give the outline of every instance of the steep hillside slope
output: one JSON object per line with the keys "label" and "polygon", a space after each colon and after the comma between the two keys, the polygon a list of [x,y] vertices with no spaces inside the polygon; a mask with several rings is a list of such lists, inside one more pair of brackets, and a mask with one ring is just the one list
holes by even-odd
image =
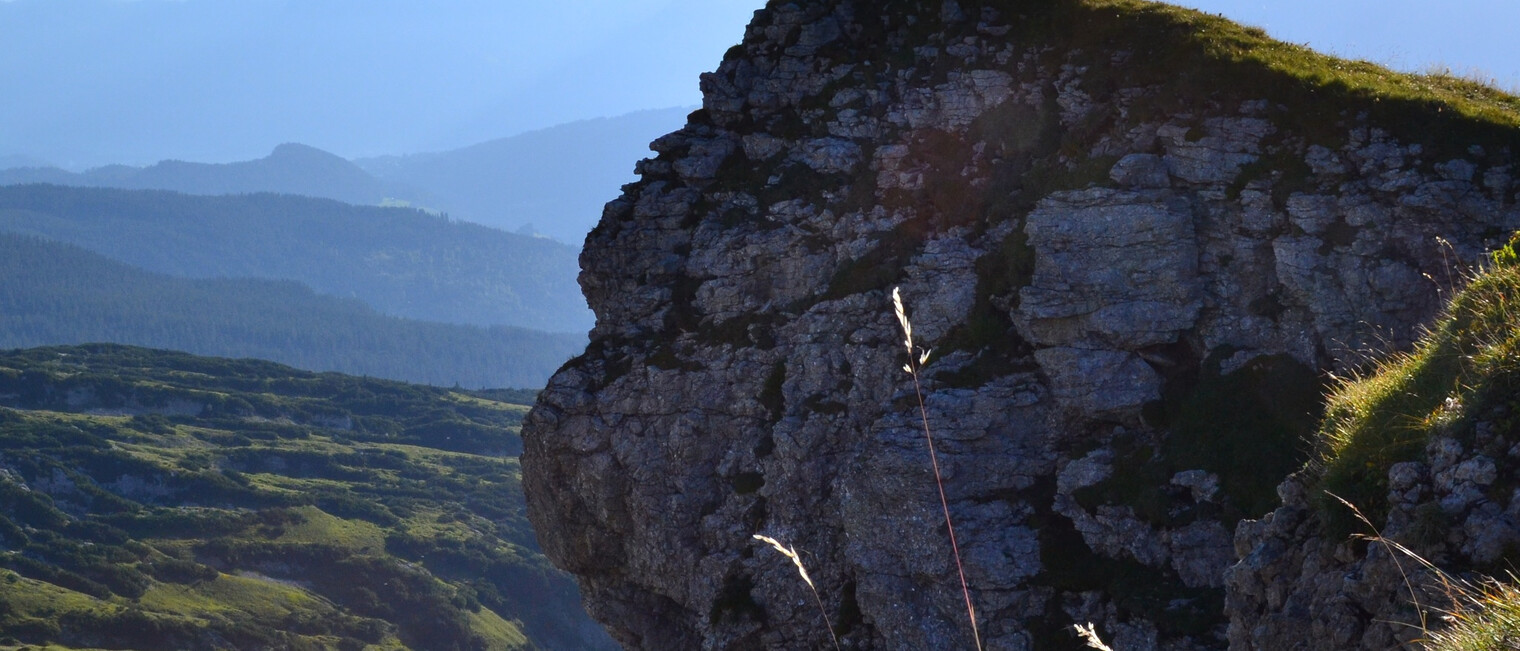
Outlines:
{"label": "steep hillside slope", "polygon": [[541,332],[501,326],[488,328],[400,319],[380,314],[356,300],[319,295],[295,282],[247,279],[182,279],[142,271],[75,247],[24,236],[0,234],[0,349],[43,345],[109,342],[182,350],[200,354],[268,359],[311,370],[332,371],[445,386],[488,387],[540,387],[548,376],[585,343],[584,335]]}
{"label": "steep hillside slope", "polygon": [[584,332],[591,319],[573,283],[578,271],[574,248],[543,239],[520,236],[472,224],[459,223],[411,209],[352,206],[328,200],[270,194],[212,197],[163,192],[25,185],[0,188],[0,231],[30,234],[69,243],[150,271],[191,278],[268,278],[298,281],[326,294],[356,298],[387,314],[415,319],[478,325],[509,325],[559,332]]}
{"label": "steep hillside slope", "polygon": [[0,170],[0,185],[47,183],[74,186],[167,190],[196,195],[216,195],[264,192],[326,198],[359,205],[377,205],[389,198],[426,205],[429,197],[423,192],[376,179],[354,164],[336,155],[297,142],[278,145],[266,158],[223,164],[213,164],[168,160],[144,167],[117,165],[96,168],[77,173],[51,167],[20,167]]}
{"label": "steep hillside slope", "polygon": [[466,393],[330,374],[311,374],[265,362],[218,359],[116,346],[46,348],[0,353],[0,588],[0,642],[122,649],[571,649],[610,648],[610,642],[579,610],[573,585],[538,554],[525,518],[518,483],[516,429],[525,408]]}
{"label": "steep hillside slope", "polygon": [[770,3],[715,73],[703,77],[704,109],[665,138],[586,241],[581,282],[598,320],[588,351],[556,374],[525,423],[524,483],[530,512],[549,558],[578,576],[592,610],[630,648],[826,648],[830,637],[789,564],[750,539],[761,532],[798,547],[819,590],[832,627],[853,648],[971,648],[972,642],[904,354],[887,295],[900,285],[921,345],[935,348],[923,371],[925,399],[973,600],[989,648],[1082,648],[1070,625],[1093,621],[1117,649],[1220,649],[1228,643],[1223,604],[1236,522],[1276,507],[1273,487],[1308,459],[1324,372],[1357,364],[1370,348],[1405,347],[1442,306],[1439,281],[1503,242],[1520,223],[1512,156],[1520,149],[1520,100],[1458,79],[1401,76],[1367,64],[1334,60],[1198,12],[1131,0],[810,1]]}
{"label": "steep hillside slope", "polygon": [[[1447,625],[1453,595],[1433,569],[1383,543],[1366,544],[1350,534],[1379,535],[1439,564],[1440,571],[1469,578],[1474,570],[1506,580],[1520,558],[1520,505],[1516,470],[1520,463],[1520,264],[1518,238],[1463,290],[1411,352],[1384,361],[1365,376],[1341,383],[1330,397],[1327,417],[1320,431],[1322,458],[1281,485],[1282,505],[1261,520],[1243,522],[1235,540],[1244,560],[1229,571],[1231,641],[1241,648],[1278,649],[1304,645],[1346,649],[1384,649],[1411,642]],[[1513,645],[1513,637],[1500,637],[1487,646],[1459,648],[1498,649]],[[1371,522],[1359,522],[1348,502]]]}
{"label": "steep hillside slope", "polygon": [[578,248],[602,211],[602,206],[624,184],[633,180],[632,162],[649,154],[648,142],[682,125],[689,107],[639,112],[611,118],[581,121],[494,140],[452,151],[362,159],[354,162],[377,177],[396,183],[426,189],[433,203],[455,217],[513,231],[526,227]]}

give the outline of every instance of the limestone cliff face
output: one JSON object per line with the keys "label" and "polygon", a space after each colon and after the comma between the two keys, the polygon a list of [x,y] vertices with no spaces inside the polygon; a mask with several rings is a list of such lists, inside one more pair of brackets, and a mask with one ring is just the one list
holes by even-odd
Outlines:
{"label": "limestone cliff face", "polygon": [[[589,349],[553,377],[524,427],[523,473],[530,513],[548,556],[580,579],[590,609],[628,648],[824,648],[829,642],[813,601],[787,561],[750,539],[765,532],[801,550],[846,648],[968,648],[966,620],[888,293],[901,285],[920,342],[936,349],[925,370],[926,399],[969,580],[989,649],[1073,647],[1070,623],[1094,621],[1117,649],[1224,647],[1224,589],[1235,523],[1278,506],[1272,487],[1303,462],[1323,371],[1361,360],[1360,351],[1403,345],[1438,308],[1443,281],[1520,225],[1508,151],[1474,141],[1436,148],[1407,120],[1390,125],[1372,98],[1304,110],[1317,89],[1253,68],[1192,80],[1157,48],[1183,48],[1182,64],[1201,58],[1172,14],[1130,3],[774,1],[756,15],[743,40],[703,82],[704,105],[682,130],[661,138],[585,243],[581,283],[598,320]],[[1463,133],[1429,106],[1428,129]]]}

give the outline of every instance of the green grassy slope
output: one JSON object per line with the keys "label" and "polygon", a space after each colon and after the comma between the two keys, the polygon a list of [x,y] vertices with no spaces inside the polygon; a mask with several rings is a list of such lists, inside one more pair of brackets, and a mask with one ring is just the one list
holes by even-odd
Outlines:
{"label": "green grassy slope", "polygon": [[[1385,359],[1364,375],[1344,380],[1329,394],[1326,415],[1319,432],[1321,454],[1311,469],[1319,516],[1334,539],[1341,539],[1365,527],[1341,501],[1343,497],[1379,526],[1388,519],[1389,471],[1396,462],[1431,462],[1427,445],[1436,436],[1452,437],[1500,462],[1500,481],[1485,490],[1502,505],[1516,484],[1504,462],[1520,409],[1520,238],[1518,234],[1509,245],[1493,254],[1491,264],[1453,297],[1445,312],[1411,351]],[[1444,651],[1483,651],[1513,648],[1520,635],[1520,594],[1513,571],[1516,550],[1508,546],[1502,559],[1484,571],[1505,570],[1504,582],[1472,577],[1472,567],[1454,567],[1452,558],[1437,558],[1441,570],[1458,574],[1444,591],[1452,603],[1442,608],[1439,620],[1432,618],[1422,648]],[[1417,519],[1400,540],[1416,546],[1445,538],[1453,524],[1432,501],[1415,510]],[[1491,441],[1479,438],[1478,430],[1488,429]]]}
{"label": "green grassy slope", "polygon": [[1177,109],[1209,100],[1223,104],[1238,99],[1272,98],[1304,134],[1318,135],[1364,110],[1372,122],[1396,131],[1398,136],[1412,142],[1438,143],[1479,131],[1511,143],[1520,124],[1520,99],[1474,81],[1447,75],[1418,75],[1395,72],[1368,62],[1335,58],[1298,45],[1273,40],[1262,30],[1241,25],[1215,15],[1146,0],[1080,0],[1060,3],[1041,0],[987,0],[971,4],[1011,8],[1030,17],[1020,25],[1030,36],[1058,40],[1069,48],[1090,52],[1096,64],[1105,53],[1123,49],[1136,55],[1114,82],[1160,84],[1169,92],[1164,94]]}
{"label": "green grassy slope", "polygon": [[[1490,154],[1520,145],[1520,98],[1470,79],[1449,75],[1419,75],[1394,72],[1370,62],[1345,60],[1270,38],[1263,30],[1235,23],[1215,15],[1148,0],[959,0],[964,15],[975,17],[986,6],[1009,18],[1013,28],[1007,39],[1022,46],[1047,46],[1040,55],[1043,64],[1086,66],[1082,88],[1098,108],[1082,124],[1072,125],[1060,138],[1061,153],[1068,159],[1085,158],[1090,146],[1083,139],[1118,124],[1138,124],[1160,117],[1198,115],[1206,107],[1238,107],[1241,101],[1270,99],[1265,115],[1286,135],[1335,148],[1362,117],[1405,143],[1421,143],[1432,162],[1467,154],[1467,147],[1480,142]],[[908,16],[936,12],[940,3],[923,0],[884,0],[855,7],[855,20],[864,26],[882,25],[881,31],[833,41],[820,49],[816,56],[859,62],[855,76],[878,77],[914,64],[914,54],[885,37]],[[975,34],[976,19],[953,25],[921,20],[913,27],[922,36],[938,32],[947,44]],[[1148,99],[1133,103],[1121,114],[1115,92],[1136,87],[1158,90]],[[946,79],[955,66],[943,65],[916,68],[933,81]],[[812,136],[826,135],[824,121],[819,121]],[[1004,133],[1016,136],[1023,125],[1016,125]]]}
{"label": "green grassy slope", "polygon": [[224,356],[269,359],[312,370],[329,370],[446,386],[487,387],[539,387],[555,369],[584,346],[584,336],[501,327],[486,328],[408,320],[384,316],[357,301],[319,295],[293,282],[244,279],[182,279],[141,271],[68,245],[0,232],[0,334],[0,348],[95,342],[114,342]]}
{"label": "green grassy slope", "polygon": [[527,407],[476,394],[339,375],[306,373],[267,362],[220,359],[105,345],[0,352],[0,587],[0,646],[19,643],[124,649],[296,648],[324,649],[422,649],[599,648],[611,644],[580,610],[573,585],[538,553],[524,514],[515,455],[521,446],[515,430]]}
{"label": "green grassy slope", "polygon": [[[1520,240],[1520,236],[1494,255],[1494,263],[1453,298],[1444,314],[1411,352],[1389,358],[1366,376],[1342,383],[1328,398],[1326,417],[1320,431],[1323,449],[1320,488],[1343,497],[1370,514],[1375,522],[1382,520],[1387,510],[1387,470],[1395,463],[1424,459],[1426,443],[1439,432],[1469,437],[1476,421],[1483,420],[1505,432],[1515,425],[1514,414],[1520,413],[1520,276]],[[1343,528],[1350,528],[1349,517],[1335,500],[1325,499],[1323,516]]]}
{"label": "green grassy slope", "polygon": [[283,195],[192,196],[159,191],[26,185],[0,187],[0,231],[40,236],[74,245],[149,271],[190,278],[258,278],[296,280],[322,293],[356,298],[389,315],[440,322],[482,325],[508,325],[560,332],[585,332],[593,323],[575,280],[579,270],[576,251],[562,244],[436,217],[418,210],[348,205],[329,200]]}

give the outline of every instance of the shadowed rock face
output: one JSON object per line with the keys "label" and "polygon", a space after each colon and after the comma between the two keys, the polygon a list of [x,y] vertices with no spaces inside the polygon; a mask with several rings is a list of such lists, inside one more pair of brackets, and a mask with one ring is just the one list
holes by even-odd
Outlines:
{"label": "shadowed rock face", "polygon": [[1436,283],[1520,224],[1505,156],[1478,150],[1442,160],[1345,108],[1324,140],[1296,132],[1284,106],[1236,89],[1180,99],[1145,69],[1137,52],[1066,49],[1013,10],[946,3],[819,1],[773,4],[757,14],[741,44],[702,82],[705,104],[681,131],[662,137],[585,243],[581,284],[598,319],[588,350],[553,377],[524,427],[523,473],[530,513],[548,556],[580,579],[590,610],[629,648],[821,648],[830,646],[816,607],[788,561],[750,538],[764,532],[800,550],[846,648],[969,648],[970,637],[889,294],[900,285],[920,343],[936,349],[924,372],[928,417],[936,433],[949,501],[988,649],[1071,647],[1070,623],[1094,621],[1116,649],[1224,647],[1224,586],[1236,521],[1270,510],[1273,485],[1302,462],[1322,372],[1372,347],[1403,346],[1440,305]]}

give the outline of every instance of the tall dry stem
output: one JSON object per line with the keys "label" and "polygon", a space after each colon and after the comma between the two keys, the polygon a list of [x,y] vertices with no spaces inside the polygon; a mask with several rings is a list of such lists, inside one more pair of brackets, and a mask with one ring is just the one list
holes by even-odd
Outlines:
{"label": "tall dry stem", "polygon": [[1090,622],[1085,625],[1079,624],[1074,625],[1075,630],[1087,645],[1090,648],[1100,651],[1115,651],[1103,642],[1096,630],[1095,625]]}
{"label": "tall dry stem", "polygon": [[1367,526],[1374,533],[1370,535],[1358,535],[1359,538],[1384,545],[1391,552],[1389,556],[1399,573],[1420,620],[1418,626],[1427,635],[1430,631],[1426,608],[1420,603],[1419,594],[1403,564],[1398,561],[1400,555],[1409,557],[1433,572],[1443,585],[1443,591],[1448,595],[1453,595],[1462,588],[1446,573],[1427,560],[1398,542],[1383,536],[1376,526],[1360,510],[1355,504],[1327,490],[1326,495],[1340,502],[1352,511],[1355,517]]}
{"label": "tall dry stem", "polygon": [[919,375],[919,368],[928,361],[930,350],[918,351],[913,344],[911,323],[906,316],[900,293],[900,288],[894,288],[892,294],[895,315],[903,331],[908,361],[902,368],[912,377],[936,484],[968,615],[977,651],[982,649],[976,616],[958,547],[958,543],[952,523],[931,429],[929,423]]}
{"label": "tall dry stem", "polygon": [[[1356,536],[1361,539],[1384,545],[1400,573],[1419,618],[1417,626],[1423,635],[1421,648],[1433,651],[1453,649],[1514,649],[1520,638],[1520,590],[1490,577],[1471,580],[1452,575],[1402,544],[1382,535],[1368,517],[1348,500],[1327,491],[1329,496],[1345,505],[1374,534]],[[1399,555],[1411,559],[1433,576],[1437,585],[1428,587],[1437,590],[1447,605],[1441,608],[1420,603],[1419,591],[1399,560]],[[1436,614],[1446,625],[1438,630],[1433,627],[1427,610]]]}
{"label": "tall dry stem", "polygon": [[835,649],[839,651],[840,646],[816,587],[806,570],[799,556],[794,548],[784,545],[774,538],[759,534],[754,534],[753,538],[767,543],[792,561],[797,569],[800,576],[809,588],[815,598],[815,602],[819,609],[821,617],[830,635]]}

